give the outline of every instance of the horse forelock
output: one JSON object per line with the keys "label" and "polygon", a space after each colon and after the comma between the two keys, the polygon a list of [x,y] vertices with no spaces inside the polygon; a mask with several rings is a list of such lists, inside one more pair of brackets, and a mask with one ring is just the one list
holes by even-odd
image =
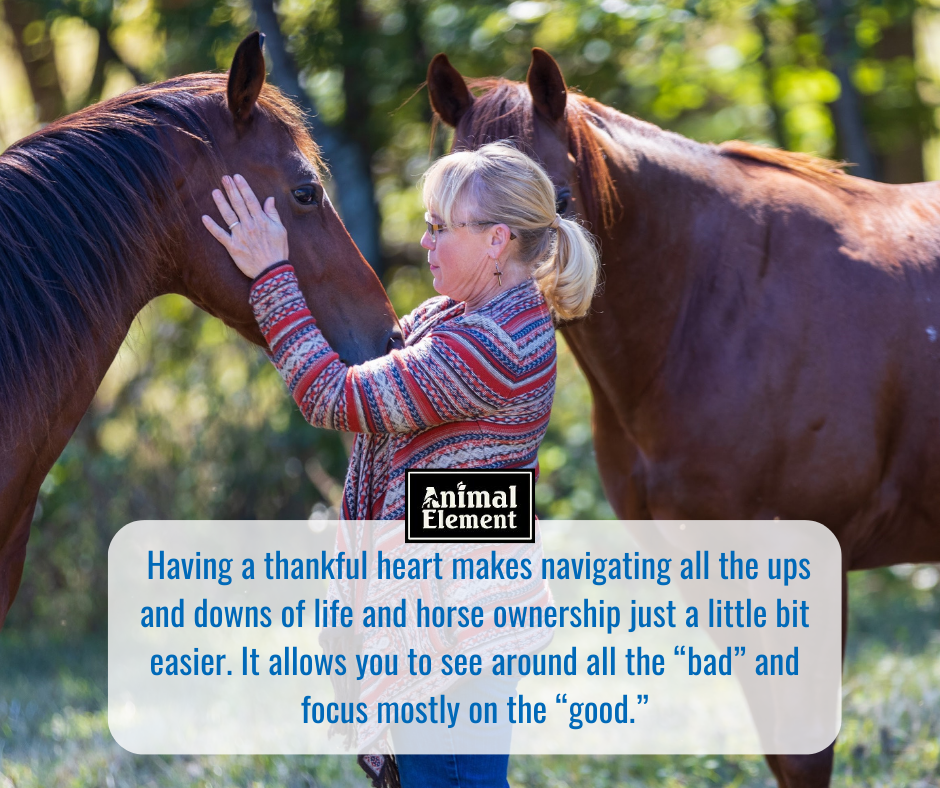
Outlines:
{"label": "horse forelock", "polygon": [[[0,443],[6,443],[29,411],[50,415],[78,374],[90,366],[93,343],[112,335],[130,307],[138,308],[153,291],[156,266],[143,264],[171,252],[170,226],[176,225],[182,208],[174,183],[175,161],[165,132],[172,128],[204,143],[205,152],[222,172],[212,126],[225,102],[226,75],[196,74],[138,88],[63,118],[17,142],[0,155],[0,397]],[[319,151],[305,130],[301,111],[274,88],[265,85],[257,104],[263,114],[284,126],[311,164],[322,170]]]}
{"label": "horse forelock", "polygon": [[[533,148],[536,118],[530,93],[527,84],[506,79],[490,77],[466,80],[470,90],[476,94],[476,98],[460,122],[460,132],[474,147],[498,140],[508,140],[538,160],[538,151]],[[585,211],[589,219],[606,228],[615,223],[621,203],[596,130],[598,125],[597,102],[569,89],[566,105],[566,120],[570,150],[575,159],[580,187],[585,200]]]}
{"label": "horse forelock", "polygon": [[461,122],[464,135],[472,145],[477,146],[500,140],[512,141],[530,156],[536,154],[531,145],[534,139],[534,114],[527,89],[524,84],[501,78],[481,78],[467,80],[468,88],[477,95]]}

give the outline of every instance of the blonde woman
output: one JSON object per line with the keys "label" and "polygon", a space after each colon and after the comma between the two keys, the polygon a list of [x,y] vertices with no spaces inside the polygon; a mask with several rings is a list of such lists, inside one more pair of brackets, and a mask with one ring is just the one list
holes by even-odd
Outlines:
{"label": "blonde woman", "polygon": [[[556,214],[554,187],[540,166],[510,145],[494,143],[473,151],[459,151],[434,162],[423,180],[427,228],[421,240],[439,298],[431,299],[400,320],[405,347],[355,367],[345,366],[315,326],[289,263],[287,238],[271,196],[261,205],[241,176],[223,179],[224,190],[212,194],[229,232],[204,215],[205,227],[224,245],[241,271],[253,280],[250,299],[273,359],[307,420],[317,426],[357,432],[344,489],[343,520],[402,520],[405,512],[405,470],[411,468],[536,468],[538,449],[547,428],[554,391],[556,352],[553,320],[582,317],[589,309],[598,276],[598,256],[591,236],[577,223]],[[397,766],[402,786],[435,785],[507,786],[508,755],[447,756],[398,755]],[[506,649],[537,651],[551,640],[550,630],[530,632],[525,643],[506,640],[520,636],[494,628],[473,632],[475,653],[496,653]],[[509,584],[513,604],[544,604],[550,598],[544,581]],[[378,755],[359,759],[376,786],[394,782],[392,759]],[[383,729],[371,720],[358,729],[359,751],[386,752]],[[458,688],[472,697],[495,694],[507,689],[482,676]],[[415,677],[413,695],[445,689],[439,675]],[[508,754],[510,731],[504,728],[482,750]],[[401,528],[375,531],[373,557],[386,538],[392,544]],[[350,600],[354,590],[344,581],[333,581],[330,593]],[[382,690],[378,679],[372,687],[363,681],[361,698],[371,700]],[[338,549],[361,550],[345,532],[341,528]],[[464,587],[461,604],[475,604]],[[396,743],[409,733],[395,730]]]}

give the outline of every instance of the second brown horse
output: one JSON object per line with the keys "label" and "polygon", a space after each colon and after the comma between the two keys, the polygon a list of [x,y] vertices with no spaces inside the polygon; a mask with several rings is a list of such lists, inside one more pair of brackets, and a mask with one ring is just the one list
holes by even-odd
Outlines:
{"label": "second brown horse", "polygon": [[[841,541],[844,571],[940,559],[940,185],[883,185],[845,175],[827,161],[740,143],[702,145],[625,115],[567,89],[559,67],[546,52],[535,49],[526,84],[499,79],[466,80],[439,54],[428,69],[431,103],[443,121],[456,128],[454,147],[475,147],[497,139],[511,139],[543,163],[556,185],[560,209],[587,222],[601,242],[605,284],[588,319],[561,327],[592,389],[594,438],[603,485],[617,515],[626,519],[807,519],[824,523]],[[771,770],[785,788],[829,785],[833,746],[814,756],[768,755]]]}

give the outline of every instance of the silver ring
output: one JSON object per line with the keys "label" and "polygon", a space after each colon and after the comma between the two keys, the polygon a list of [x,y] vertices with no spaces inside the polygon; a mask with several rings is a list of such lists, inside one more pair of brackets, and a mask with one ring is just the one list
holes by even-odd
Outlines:
{"label": "silver ring", "polygon": [[230,231],[236,226],[240,224],[240,221],[237,220],[228,226],[228,230]]}

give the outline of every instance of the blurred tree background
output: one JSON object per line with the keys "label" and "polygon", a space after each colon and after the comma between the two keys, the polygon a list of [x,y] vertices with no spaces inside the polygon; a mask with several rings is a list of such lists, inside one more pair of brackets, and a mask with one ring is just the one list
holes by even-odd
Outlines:
{"label": "blurred tree background", "polygon": [[[430,108],[422,84],[430,57],[443,50],[466,76],[500,75],[523,80],[534,44],[558,58],[569,84],[616,108],[702,141],[741,139],[848,160],[860,175],[897,183],[940,177],[937,112],[940,101],[940,0],[520,0],[516,2],[449,0],[163,0],[0,0],[0,149],[52,119],[141,83],[197,70],[227,68],[239,39],[257,26],[265,32],[270,79],[302,103],[333,172],[330,191],[356,242],[381,276],[400,314],[432,294],[419,239],[424,224],[417,181],[431,159],[450,147],[446,129],[432,141]],[[307,426],[263,355],[182,298],[168,295],[142,312],[86,417],[43,485],[31,535],[24,583],[0,639],[0,785],[279,785],[364,784],[347,759],[140,758],[122,752],[107,734],[103,634],[106,628],[107,550],[112,535],[125,523],[142,518],[323,518],[338,501],[349,448],[343,437]],[[934,566],[854,574],[849,676],[858,676],[839,746],[840,781],[846,785],[939,784],[938,707],[936,648],[940,574]],[[542,454],[536,506],[545,517],[599,519],[613,516],[600,490],[590,439],[588,388],[561,341],[558,393]],[[511,780],[523,785],[688,785],[766,785],[770,777],[760,758],[680,759],[555,759],[515,759]]]}
{"label": "blurred tree background", "polygon": [[[333,171],[331,191],[354,237],[383,279],[400,313],[432,294],[419,245],[423,212],[416,183],[428,162],[449,147],[445,129],[432,141],[430,108],[422,84],[430,56],[444,50],[465,75],[524,78],[531,46],[543,46],[557,57],[571,86],[625,111],[704,142],[737,138],[850,160],[861,175],[896,182],[921,180],[937,173],[936,107],[940,102],[940,14],[924,0],[640,0],[479,2],[424,0],[222,0],[2,0],[0,30],[0,149],[52,119],[140,83],[203,69],[226,69],[239,39],[256,26],[266,32],[270,79],[302,102]],[[105,627],[106,550],[112,534],[125,523],[140,518],[303,518],[336,504],[348,450],[341,437],[306,426],[263,356],[184,300],[169,295],[142,313],[91,409],[44,484],[32,532],[25,582],[6,626],[77,636]],[[549,437],[542,449],[537,503],[544,517],[604,518],[612,515],[600,491],[592,455],[586,385],[563,347],[558,395]]]}

